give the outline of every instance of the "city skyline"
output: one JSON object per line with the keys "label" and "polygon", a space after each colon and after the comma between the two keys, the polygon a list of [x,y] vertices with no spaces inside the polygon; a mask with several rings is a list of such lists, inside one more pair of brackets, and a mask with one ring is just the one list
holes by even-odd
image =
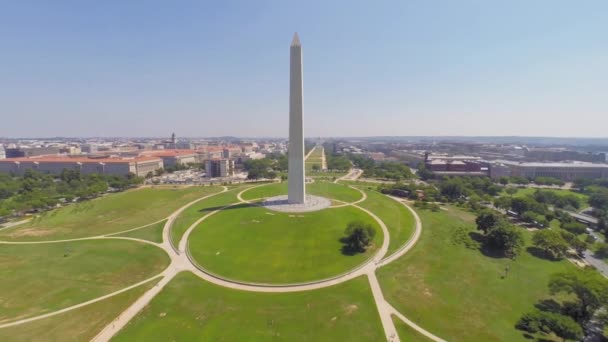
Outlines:
{"label": "city skyline", "polygon": [[2,137],[73,137],[164,136],[174,130],[180,137],[284,137],[288,122],[287,83],[284,78],[288,68],[284,43],[297,30],[307,43],[307,122],[304,127],[309,137],[400,136],[515,136],[606,137],[608,104],[601,93],[608,85],[607,48],[601,44],[607,25],[602,17],[608,5],[598,1],[574,5],[564,2],[539,1],[532,4],[521,1],[507,4],[384,2],[371,8],[354,4],[335,3],[285,4],[281,2],[208,4],[185,2],[175,7],[104,4],[0,4],[0,37],[4,43],[0,64],[1,83],[0,106],[5,129],[0,131]]}

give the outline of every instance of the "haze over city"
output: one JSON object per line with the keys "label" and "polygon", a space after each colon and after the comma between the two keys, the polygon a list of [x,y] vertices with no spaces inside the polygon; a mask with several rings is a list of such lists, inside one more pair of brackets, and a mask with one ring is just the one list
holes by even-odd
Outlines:
{"label": "haze over city", "polygon": [[606,137],[608,103],[604,98],[608,83],[608,48],[605,43],[607,2],[588,1],[575,5],[567,1],[511,1],[506,3],[479,1],[382,1],[377,3],[345,1],[263,2],[233,1],[217,3],[196,1],[129,3],[114,1],[94,2],[55,1],[51,2],[5,2],[0,5],[0,87],[0,111],[3,121],[0,137],[101,136],[165,136],[172,130],[183,136],[286,136],[288,103],[288,57],[285,44],[297,30],[304,46],[305,135],[310,136],[496,135]]}

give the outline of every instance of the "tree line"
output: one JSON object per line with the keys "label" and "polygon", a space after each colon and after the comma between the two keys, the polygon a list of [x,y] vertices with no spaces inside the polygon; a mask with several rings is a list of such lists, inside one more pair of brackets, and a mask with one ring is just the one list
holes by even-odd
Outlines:
{"label": "tree line", "polygon": [[120,191],[142,183],[144,179],[133,174],[126,176],[119,176],[96,174],[82,175],[79,170],[65,169],[58,175],[45,174],[27,169],[22,176],[12,174],[0,173],[0,218],[6,218],[12,216],[20,216],[27,212],[51,209],[61,202],[69,202],[79,199],[87,199],[95,197],[110,190]]}

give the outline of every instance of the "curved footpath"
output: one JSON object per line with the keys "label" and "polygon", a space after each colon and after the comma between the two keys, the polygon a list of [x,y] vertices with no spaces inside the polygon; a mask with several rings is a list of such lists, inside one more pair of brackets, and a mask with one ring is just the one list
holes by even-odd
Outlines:
{"label": "curved footpath", "polygon": [[265,184],[244,189],[236,195],[239,202],[231,204],[207,214],[199,219],[188,228],[182,237],[177,248],[172,244],[170,234],[173,223],[182,212],[192,205],[205,199],[228,191],[228,187],[223,187],[222,191],[197,199],[183,206],[166,218],[167,221],[163,228],[163,242],[159,244],[145,240],[127,237],[113,236],[123,233],[147,227],[162,220],[143,226],[120,232],[92,237],[65,240],[26,242],[0,242],[1,243],[24,244],[49,243],[97,239],[126,239],[151,244],[163,249],[169,256],[171,260],[170,265],[160,274],[128,287],[101,297],[76,305],[53,312],[1,325],[0,328],[18,325],[53,316],[85,306],[119,294],[157,278],[162,277],[156,285],[141,296],[94,337],[92,341],[108,341],[134,318],[179,272],[189,271],[204,280],[220,286],[244,291],[282,293],[315,290],[342,283],[363,275],[367,276],[380,317],[387,341],[393,342],[400,341],[390,315],[395,315],[413,329],[434,341],[443,342],[443,340],[413,323],[400,313],[385,300],[375,274],[375,270],[397,259],[409,251],[416,243],[421,235],[422,225],[419,217],[415,211],[399,198],[391,197],[408,208],[414,216],[416,224],[415,232],[407,243],[393,254],[385,258],[390,241],[390,235],[387,228],[380,218],[370,211],[357,205],[366,199],[367,195],[358,189],[364,195],[363,199],[350,203],[343,204],[353,206],[365,212],[374,218],[380,225],[383,231],[385,238],[381,247],[375,255],[359,267],[344,274],[329,279],[306,283],[285,285],[267,284],[252,284],[224,279],[205,271],[190,260],[187,251],[187,244],[188,238],[193,229],[210,216],[227,207],[249,202],[242,198],[242,193]]}

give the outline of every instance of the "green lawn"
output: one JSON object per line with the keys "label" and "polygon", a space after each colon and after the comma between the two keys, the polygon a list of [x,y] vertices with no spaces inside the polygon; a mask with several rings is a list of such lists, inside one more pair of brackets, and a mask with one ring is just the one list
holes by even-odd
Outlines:
{"label": "green lawn", "polygon": [[361,277],[342,284],[319,290],[291,293],[255,293],[228,289],[205,282],[190,273],[181,273],[137,316],[112,341],[375,341],[385,340],[381,324],[367,280]]}
{"label": "green lawn", "polygon": [[319,146],[316,146],[313,151],[310,155],[306,160],[306,161],[310,160],[319,159],[319,161],[322,157],[323,153],[323,147]]}
{"label": "green lawn", "polygon": [[181,238],[187,229],[197,220],[203,216],[216,209],[226,206],[226,205],[238,202],[237,195],[244,188],[235,188],[223,193],[220,193],[207,199],[201,201],[184,210],[176,219],[173,223],[171,230],[171,237],[173,244],[177,247]]}
{"label": "green lawn", "polygon": [[0,322],[4,323],[53,311],[93,299],[136,283],[161,272],[169,264],[169,259],[165,252],[151,245],[130,241],[113,239],[31,245],[0,245]]}
{"label": "green lawn", "polygon": [[27,223],[14,228],[0,231],[0,240],[17,240],[21,241],[67,239],[100,235],[123,231],[157,221],[166,217],[183,205],[193,200],[214,192],[220,191],[221,187],[196,187],[178,188],[160,187],[158,188],[146,188],[108,195],[96,199],[75,204],[56,210],[45,213]]}
{"label": "green lawn", "polygon": [[[559,196],[563,196],[569,194],[575,195],[581,202],[581,209],[589,206],[588,201],[589,196],[585,194],[573,191],[561,189],[542,189],[540,190],[553,192]],[[518,188],[516,193],[512,196],[517,197],[521,197],[529,195],[531,196],[534,195],[535,191],[540,189],[534,188]],[[503,190],[499,195],[506,196],[510,196]]]}
{"label": "green lawn", "polygon": [[153,224],[147,227],[135,230],[126,233],[115,235],[122,237],[128,237],[146,240],[158,243],[162,243],[162,235],[164,226],[167,220],[163,220],[163,221]]}
{"label": "green lawn", "polygon": [[398,334],[401,341],[408,342],[429,342],[432,341],[425,336],[419,333],[395,316],[391,316],[392,319]]}
{"label": "green lawn", "polygon": [[[316,195],[347,202],[353,202],[363,198],[360,192],[347,186],[330,182],[320,181],[316,181],[313,183],[306,185],[306,190],[308,194]],[[250,200],[287,194],[288,184],[286,181],[281,183],[275,183],[259,187],[249,190],[242,195],[243,199]]]}
{"label": "green lawn", "polygon": [[[310,281],[326,278],[350,270],[368,259],[382,243],[383,235],[377,223],[363,211],[350,206],[299,214],[291,214],[275,212],[256,206],[241,205],[230,209],[224,210],[210,217],[194,230],[189,239],[189,250],[198,263],[210,271],[228,278],[261,283],[290,283]],[[355,219],[373,224],[377,232],[373,245],[365,253],[353,255],[344,255],[341,251],[342,243],[338,240],[342,237],[347,224]]]}
{"label": "green lawn", "polygon": [[384,222],[388,229],[390,234],[390,242],[387,256],[396,251],[407,242],[414,232],[415,224],[414,218],[410,211],[402,204],[374,190],[371,190],[367,187],[361,187],[366,193],[368,197],[366,200],[358,204],[360,206],[371,211],[379,217]]}
{"label": "green lawn", "polygon": [[157,283],[156,279],[135,288],[115,296],[65,313],[20,325],[6,328],[0,329],[0,340],[7,342],[27,341],[34,342],[58,341],[67,342],[89,341],[99,333],[105,326],[111,322],[122,312],[138,298]]}
{"label": "green lawn", "polygon": [[[525,251],[514,261],[508,259],[485,256],[477,249],[469,249],[459,242],[464,234],[474,229],[474,216],[450,206],[448,211],[419,211],[423,224],[423,233],[417,245],[405,256],[378,270],[378,277],[387,300],[404,315],[425,329],[448,341],[526,341],[521,332],[513,327],[521,315],[533,309],[533,304],[549,295],[547,286],[550,275],[557,272],[577,270],[569,261],[554,262],[537,258]],[[508,276],[502,280],[503,271],[508,264],[510,268]],[[529,244],[531,234],[524,231]]]}
{"label": "green lawn", "polygon": [[319,178],[328,178],[332,179],[335,178],[339,178],[347,174],[347,172],[342,172],[326,171],[328,172],[320,171],[312,171],[306,173],[306,177]]}

